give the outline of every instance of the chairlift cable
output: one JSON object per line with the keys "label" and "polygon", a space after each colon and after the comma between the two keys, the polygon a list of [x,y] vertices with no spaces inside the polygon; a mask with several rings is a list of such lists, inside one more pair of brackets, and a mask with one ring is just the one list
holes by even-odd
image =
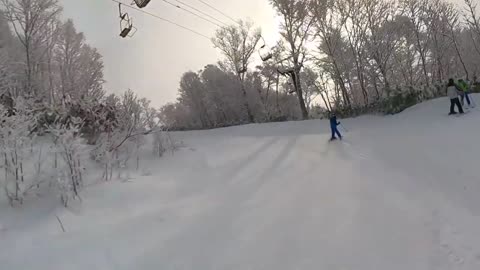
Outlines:
{"label": "chairlift cable", "polygon": [[180,3],[180,4],[185,6],[203,15],[212,19],[221,24],[225,26],[227,26],[228,25],[224,22],[205,12],[203,12],[203,11],[180,0],[173,0],[176,2]]}
{"label": "chairlift cable", "polygon": [[223,26],[206,18],[189,10],[185,9],[180,6],[168,1],[169,0],[164,0],[162,1],[176,8],[180,9],[193,15],[203,20],[215,25],[219,27],[221,27]]}
{"label": "chairlift cable", "polygon": [[236,20],[227,14],[216,8],[212,5],[202,0],[196,0],[198,1],[209,7],[219,13],[225,17],[238,24],[240,24],[239,21]]}
{"label": "chairlift cable", "polygon": [[170,20],[157,15],[147,11],[143,10],[140,9],[124,3],[120,1],[116,0],[110,0],[112,1],[122,5],[125,7],[132,9],[145,14],[153,17],[160,20],[178,27],[188,31],[204,38],[210,41],[211,40],[210,37],[207,36],[198,32],[197,31],[177,23]]}

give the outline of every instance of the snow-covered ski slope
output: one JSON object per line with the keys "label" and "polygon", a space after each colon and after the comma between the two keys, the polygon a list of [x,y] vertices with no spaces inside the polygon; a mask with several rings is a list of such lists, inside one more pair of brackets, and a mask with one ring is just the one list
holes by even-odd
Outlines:
{"label": "snow-covered ski slope", "polygon": [[[70,270],[268,270],[425,270],[480,269],[480,112],[476,109],[461,117],[447,117],[449,101],[444,98],[423,103],[395,116],[365,116],[341,121],[349,129],[344,142],[329,143],[328,121],[309,121],[252,125],[207,131],[177,133],[187,147],[172,155],[143,163],[143,173],[132,172],[132,180],[125,182],[115,181],[90,187],[83,196],[83,202],[68,209],[62,208],[57,200],[35,199],[21,208],[10,209],[3,200],[0,206],[0,269]],[[67,232],[62,232],[55,215],[61,219]]]}

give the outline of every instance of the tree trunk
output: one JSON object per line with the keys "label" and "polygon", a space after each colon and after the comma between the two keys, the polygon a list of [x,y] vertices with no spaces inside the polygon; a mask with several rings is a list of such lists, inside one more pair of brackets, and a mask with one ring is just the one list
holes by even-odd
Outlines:
{"label": "tree trunk", "polygon": [[249,105],[248,103],[247,94],[244,86],[242,82],[242,93],[244,101],[244,106],[246,110],[248,118],[249,123],[253,123],[254,122],[254,118]]}
{"label": "tree trunk", "polygon": [[264,107],[267,119],[270,120],[270,107],[268,103],[269,94],[271,89],[271,85],[272,85],[270,78],[269,77],[268,81],[266,93],[264,103]]}
{"label": "tree trunk", "polygon": [[254,121],[254,117],[251,111],[250,107],[248,103],[247,93],[246,92],[243,75],[242,74],[238,74],[238,77],[241,85],[241,89],[243,97],[244,102],[244,106],[247,113],[249,123],[253,123]]}
{"label": "tree trunk", "polygon": [[426,64],[427,66],[426,61],[425,52],[423,48],[421,46],[419,38],[417,39],[417,43],[419,47],[419,51],[421,59],[422,64],[422,68],[425,80],[426,85],[429,86],[429,79]]}
{"label": "tree trunk", "polygon": [[276,99],[275,97],[276,101],[275,101],[276,103],[276,108],[277,114],[279,114],[281,110],[280,111],[279,102],[279,86],[280,74],[277,73],[276,84],[276,90],[275,88],[276,94]]}
{"label": "tree trunk", "polygon": [[30,47],[27,43],[26,50],[26,59],[27,71],[26,69],[27,75],[27,81],[26,90],[30,95],[30,93],[32,90],[32,75],[31,60],[30,51]]}
{"label": "tree trunk", "polygon": [[323,101],[328,111],[331,111],[331,107],[329,103],[327,101],[324,95],[323,96],[323,91],[321,91],[320,94]]}
{"label": "tree trunk", "polygon": [[360,54],[354,46],[352,42],[350,36],[349,38],[349,42],[352,53],[354,57],[356,70],[359,82],[364,99],[364,103],[367,104],[369,103],[368,97],[368,93],[366,89],[364,80],[362,64],[361,66],[359,59],[361,59],[361,55]]}
{"label": "tree trunk", "polygon": [[461,63],[465,73],[467,81],[469,78],[469,73],[463,60],[463,58],[458,47],[458,46],[454,32],[453,28],[451,31],[452,35],[452,41],[454,45],[455,50]]}
{"label": "tree trunk", "polygon": [[294,83],[295,88],[298,98],[300,107],[302,114],[302,118],[303,120],[307,120],[309,118],[309,114],[307,109],[303,95],[303,92],[300,81],[300,73],[298,68],[295,68],[292,78]]}
{"label": "tree trunk", "polygon": [[[335,73],[337,78],[338,83],[342,93],[342,98],[344,102],[347,107],[351,107],[351,103],[347,90],[345,86],[345,83],[341,75],[341,73],[337,63],[332,53],[330,56],[332,60],[333,65],[335,69]],[[329,49],[330,51],[330,46]]]}

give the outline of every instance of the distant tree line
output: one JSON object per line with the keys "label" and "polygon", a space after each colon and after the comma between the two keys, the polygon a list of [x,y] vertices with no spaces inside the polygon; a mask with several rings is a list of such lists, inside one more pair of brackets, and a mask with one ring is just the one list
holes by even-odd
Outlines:
{"label": "distant tree line", "polygon": [[210,128],[247,123],[303,119],[317,116],[326,110],[334,110],[343,115],[353,115],[370,112],[396,113],[423,100],[444,95],[447,78],[466,78],[478,89],[478,77],[480,73],[480,11],[475,0],[465,0],[462,6],[458,7],[444,0],[268,0],[281,20],[281,40],[274,46],[270,45],[271,59],[258,65],[258,53],[265,53],[260,30],[255,28],[251,23],[243,22],[219,29],[212,41],[225,57],[216,65],[210,65],[198,72],[186,72],[181,81],[178,100],[162,108],[162,120],[166,126],[176,129]]}

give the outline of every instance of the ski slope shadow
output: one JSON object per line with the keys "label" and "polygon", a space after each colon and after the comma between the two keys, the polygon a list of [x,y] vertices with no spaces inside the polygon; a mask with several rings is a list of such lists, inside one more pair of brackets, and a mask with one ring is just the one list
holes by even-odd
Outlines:
{"label": "ski slope shadow", "polygon": [[[145,247],[145,254],[135,261],[134,266],[139,264],[147,269],[172,269],[172,267],[181,267],[177,269],[221,269],[216,267],[219,260],[230,248],[235,246],[236,236],[233,225],[241,214],[248,208],[247,204],[251,198],[257,195],[262,186],[277,179],[273,173],[278,171],[288,158],[290,153],[294,148],[298,138],[296,135],[283,141],[280,147],[272,147],[279,139],[274,137],[264,143],[235,166],[230,176],[230,180],[222,189],[210,190],[208,198],[215,200],[214,207],[209,209],[186,224],[179,233],[165,241],[161,241]],[[266,161],[256,162],[262,157],[266,159],[270,154],[273,156]]]}
{"label": "ski slope shadow", "polygon": [[[288,141],[282,149],[277,155],[269,164],[271,165],[264,169],[263,168],[263,172],[259,175],[257,180],[256,185],[252,190],[256,190],[257,193],[268,181],[266,180],[273,180],[274,178],[273,176],[280,171],[281,166],[285,164],[295,146],[296,146],[298,140],[298,136],[294,136],[290,138],[289,137]],[[301,162],[300,160],[296,162]],[[251,195],[254,196],[254,194]]]}
{"label": "ski slope shadow", "polygon": [[187,133],[176,133],[179,135],[188,137],[192,136],[225,137],[253,137],[257,138],[282,137],[328,134],[330,133],[329,124],[328,120],[323,119],[323,120],[317,119],[313,120],[291,121],[287,122],[276,122],[257,124],[251,124],[221,128],[209,130],[204,130]]}
{"label": "ski slope shadow", "polygon": [[276,143],[280,139],[277,137],[273,137],[263,143],[254,151],[249,154],[230,168],[226,169],[226,170],[221,177],[221,179],[233,181],[233,183],[238,176],[251,164],[257,161],[261,154],[264,154],[270,147]]}
{"label": "ski slope shadow", "polygon": [[[225,149],[220,146],[215,150],[220,150],[214,154],[216,159],[221,159],[226,151],[232,152],[228,156],[226,164],[215,167],[207,167],[190,170],[184,170],[182,175],[175,175],[181,179],[195,179],[195,181],[188,181],[177,187],[177,193],[181,194],[182,199],[195,200],[199,201],[204,200],[211,201],[211,199],[218,200],[231,189],[236,187],[239,184],[245,183],[249,178],[245,176],[251,169],[253,164],[260,163],[261,156],[268,152],[271,147],[280,139],[277,137],[271,137],[273,138],[261,140],[260,144],[238,151],[238,149]],[[197,154],[202,157],[200,161],[195,159],[191,162],[199,162],[209,159],[208,154],[204,152]]]}
{"label": "ski slope shadow", "polygon": [[[263,160],[259,166],[255,168],[245,168],[244,171],[251,171],[237,178],[238,179],[229,186],[221,193],[228,194],[228,198],[223,199],[236,203],[229,205],[229,209],[234,208],[238,209],[240,205],[247,203],[261,191],[263,187],[272,182],[281,178],[284,174],[282,170],[284,170],[283,166],[288,165],[286,161],[287,161],[290,155],[294,150],[298,140],[298,136],[292,136],[285,142],[281,142],[282,147],[272,147],[268,153],[269,155],[267,161]],[[227,211],[231,213],[236,211]]]}
{"label": "ski slope shadow", "polygon": [[[262,145],[263,151],[253,153],[248,156],[256,157],[256,159],[250,159],[249,162],[242,162],[241,167],[236,167],[237,171],[232,175],[229,184],[223,192],[231,193],[228,200],[238,201],[240,200],[247,201],[250,197],[254,196],[259,189],[271,180],[274,180],[274,174],[281,171],[281,167],[289,157],[289,153],[293,151],[298,140],[298,136],[292,136],[285,141],[278,138],[276,138]],[[278,147],[271,147],[280,142],[282,146]],[[263,158],[260,162],[256,162],[260,159],[260,154],[262,154]]]}
{"label": "ski slope shadow", "polygon": [[280,152],[272,161],[270,166],[264,170],[264,172],[260,175],[259,179],[263,179],[271,175],[272,172],[277,171],[277,168],[280,167],[283,162],[289,157],[289,153],[294,149],[298,140],[298,136],[294,136],[288,139],[288,141]]}

